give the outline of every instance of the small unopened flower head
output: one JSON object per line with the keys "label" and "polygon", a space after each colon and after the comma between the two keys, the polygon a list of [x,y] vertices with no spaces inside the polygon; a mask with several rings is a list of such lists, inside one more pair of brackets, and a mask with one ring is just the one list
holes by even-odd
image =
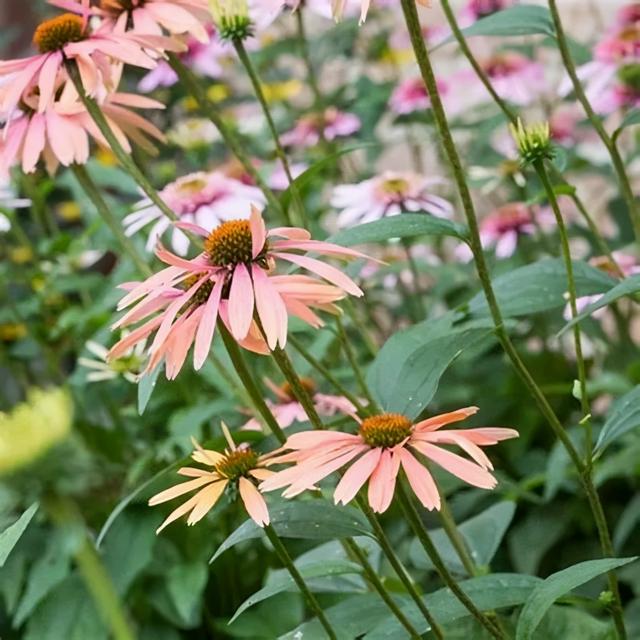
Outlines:
{"label": "small unopened flower head", "polygon": [[555,153],[551,142],[550,127],[548,122],[533,124],[525,126],[519,118],[516,125],[510,125],[510,129],[513,137],[517,145],[522,165],[526,165],[531,164],[537,161],[553,158]]}
{"label": "small unopened flower head", "polygon": [[245,40],[253,35],[253,25],[249,13],[247,0],[210,0],[210,7],[214,22],[218,30],[219,37],[223,40]]}

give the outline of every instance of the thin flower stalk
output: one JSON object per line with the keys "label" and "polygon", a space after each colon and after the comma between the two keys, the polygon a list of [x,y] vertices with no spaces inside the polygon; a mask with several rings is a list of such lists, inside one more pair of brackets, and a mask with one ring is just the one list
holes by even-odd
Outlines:
{"label": "thin flower stalk", "polygon": [[[597,528],[603,554],[609,558],[615,555],[602,504],[590,473],[544,394],[520,357],[506,330],[493,288],[482,248],[476,214],[470,192],[456,147],[452,137],[439,93],[429,54],[424,42],[417,12],[413,0],[401,0],[401,4],[420,71],[432,101],[432,107],[439,135],[454,176],[459,192],[470,233],[470,244],[479,278],[483,288],[495,327],[496,335],[513,365],[532,395],[556,436],[560,440],[577,472],[584,488]],[[626,634],[620,601],[618,583],[615,573],[608,572],[609,586],[614,598],[612,613],[618,634],[622,640],[626,639]]]}
{"label": "thin flower stalk", "polygon": [[599,117],[595,112],[587,97],[576,72],[576,68],[571,54],[557,6],[556,0],[548,0],[549,7],[556,34],[556,39],[563,63],[571,81],[576,97],[582,106],[590,122],[609,153],[634,230],[636,241],[640,243],[640,206],[637,200],[625,169],[625,162],[621,156],[616,143],[607,132]]}

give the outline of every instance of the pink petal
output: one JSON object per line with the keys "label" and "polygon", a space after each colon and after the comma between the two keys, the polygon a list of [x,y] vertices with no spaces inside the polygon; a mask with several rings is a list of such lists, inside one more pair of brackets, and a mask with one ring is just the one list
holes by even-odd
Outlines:
{"label": "pink petal", "polygon": [[362,444],[362,439],[358,436],[352,434],[329,431],[304,431],[289,436],[283,447],[287,449],[315,449],[316,447],[325,446],[329,444],[342,443]]}
{"label": "pink petal", "polygon": [[410,485],[414,493],[425,507],[430,510],[435,509],[440,510],[440,496],[436,485],[428,469],[417,461],[415,457],[408,451],[404,448],[399,448],[397,452]]}
{"label": "pink petal", "polygon": [[232,336],[238,340],[242,340],[247,336],[253,318],[254,304],[254,290],[252,280],[247,267],[241,263],[236,266],[232,276],[229,294],[228,315]]}
{"label": "pink petal", "polygon": [[286,343],[286,339],[288,324],[288,318],[285,305],[281,297],[262,268],[255,264],[252,267],[253,283],[256,307],[268,345],[271,350],[275,349],[278,344],[283,348]]}
{"label": "pink petal", "polygon": [[351,465],[337,485],[334,494],[334,500],[335,504],[341,503],[345,505],[352,500],[370,476],[377,466],[381,456],[382,448],[374,448],[369,451],[359,459]]}
{"label": "pink petal", "polygon": [[202,367],[209,353],[214,333],[217,320],[220,301],[224,285],[224,280],[220,277],[215,283],[211,293],[204,307],[201,321],[196,334],[194,353],[194,367],[197,371]]}
{"label": "pink petal", "polygon": [[390,505],[394,494],[396,478],[399,470],[400,458],[389,449],[384,449],[381,456],[379,463],[370,478],[368,489],[368,500],[371,507],[376,513],[382,513],[387,510]]}
{"label": "pink petal", "polygon": [[241,498],[247,511],[250,516],[258,525],[262,527],[269,524],[270,520],[266,503],[263,497],[250,480],[240,476],[239,483],[239,490]]}
{"label": "pink petal", "polygon": [[252,257],[255,259],[263,249],[265,244],[267,235],[265,225],[260,211],[253,205],[251,207],[251,212],[249,220],[252,239]]}
{"label": "pink petal", "polygon": [[208,231],[199,225],[192,223],[182,221],[184,222],[175,222],[174,225],[176,227],[206,238],[211,234]]}
{"label": "pink petal", "polygon": [[292,240],[311,240],[311,234],[305,229],[294,227],[279,227],[271,229],[268,233],[268,237],[272,237],[277,236],[286,238]]}
{"label": "pink petal", "polygon": [[455,445],[459,447],[469,455],[474,461],[487,470],[493,470],[493,465],[489,459],[479,446],[466,437],[457,432],[444,430],[446,431],[438,431],[425,434],[424,441],[426,442]]}

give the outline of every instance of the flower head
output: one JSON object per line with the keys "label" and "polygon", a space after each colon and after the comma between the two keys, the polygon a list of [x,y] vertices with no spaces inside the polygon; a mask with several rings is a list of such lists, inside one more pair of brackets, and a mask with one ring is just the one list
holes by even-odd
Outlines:
{"label": "flower head", "polygon": [[[363,293],[350,278],[334,267],[316,258],[299,254],[307,251],[337,257],[366,257],[358,252],[325,242],[311,240],[308,231],[292,227],[277,228],[267,231],[260,212],[254,207],[249,220],[228,220],[210,232],[195,224],[181,223],[177,225],[204,237],[204,251],[192,260],[181,259],[159,245],[155,255],[169,266],[144,281],[125,285],[129,291],[119,304],[119,310],[135,304],[114,326],[127,326],[147,318],[146,322],[114,346],[109,356],[116,357],[134,343],[155,333],[149,349],[151,356],[147,369],[152,370],[166,357],[167,377],[174,378],[183,364],[191,344],[195,342],[194,365],[198,370],[207,358],[218,316],[241,346],[263,353],[286,344],[289,315],[293,315],[316,327],[323,323],[311,308],[335,311],[334,303],[347,294],[359,296]],[[274,274],[276,267],[284,262],[303,268],[322,279],[301,274]]]}
{"label": "flower head", "polygon": [[[304,422],[309,419],[302,405],[295,396],[288,382],[278,387],[270,379],[265,379],[265,383],[271,390],[277,399],[276,403],[270,400],[266,401],[280,427],[287,428],[295,422]],[[306,378],[300,378],[301,382],[311,397],[318,415],[325,417],[330,417],[337,414],[350,415],[356,413],[356,408],[351,401],[341,396],[337,396],[319,393],[313,380]],[[252,418],[243,425],[241,429],[258,431],[262,429],[260,420]]]}
{"label": "flower head", "polygon": [[228,430],[223,422],[223,429],[230,448],[222,452],[202,448],[197,442],[193,441],[195,449],[192,455],[193,460],[209,468],[182,467],[177,473],[192,479],[165,490],[149,499],[149,505],[154,506],[190,492],[197,490],[195,494],[170,514],[156,531],[158,533],[175,520],[188,513],[187,524],[191,526],[201,520],[215,505],[228,487],[232,486],[238,490],[240,497],[249,516],[261,527],[268,525],[270,521],[266,503],[256,487],[256,482],[264,480],[274,473],[264,467],[269,456],[260,455],[249,446],[245,445],[236,446],[232,439]]}
{"label": "flower head", "polygon": [[337,138],[350,136],[359,130],[361,126],[360,120],[356,115],[340,111],[334,107],[329,107],[321,114],[309,114],[300,118],[293,129],[285,133],[281,137],[282,144],[288,146],[312,146],[318,143],[322,135],[327,140],[333,140]]}
{"label": "flower head", "polygon": [[531,164],[537,161],[541,161],[554,158],[555,153],[551,141],[550,126],[548,122],[524,125],[519,118],[516,125],[510,125],[510,130],[518,148],[521,161],[523,165]]}
{"label": "flower head", "polygon": [[210,7],[213,18],[221,39],[224,40],[245,40],[253,35],[253,26],[249,12],[249,8],[247,0],[210,0]]}
{"label": "flower head", "polygon": [[334,188],[331,205],[341,210],[338,219],[339,226],[348,227],[358,222],[367,222],[405,212],[414,212],[423,211],[439,217],[450,217],[453,211],[452,203],[430,192],[431,187],[442,182],[441,178],[430,178],[410,172],[387,171],[379,175],[356,184],[340,185]]}
{"label": "flower head", "polygon": [[87,377],[87,382],[99,382],[116,379],[121,376],[129,382],[136,383],[144,364],[144,354],[145,345],[144,341],[138,343],[124,353],[118,358],[108,361],[108,349],[98,342],[90,340],[85,345],[86,349],[93,357],[78,357],[78,364],[89,370]]}
{"label": "flower head", "polygon": [[[519,435],[516,430],[504,428],[483,428],[452,430],[440,430],[445,425],[463,420],[476,412],[478,407],[468,407],[449,413],[440,415],[415,423],[404,415],[387,413],[365,418],[360,422],[357,434],[326,431],[301,432],[290,436],[282,448],[282,452],[271,457],[267,464],[294,463],[292,467],[276,473],[260,484],[261,491],[270,491],[286,487],[283,495],[289,498],[314,487],[316,483],[348,464],[349,468],[338,482],[334,494],[335,503],[348,504],[368,481],[368,501],[373,510],[380,513],[387,510],[393,498],[397,476],[402,466],[410,486],[422,504],[428,509],[440,509],[440,497],[433,477],[421,459],[425,459],[438,465],[469,484],[480,488],[491,489],[496,486],[496,478],[490,473],[493,466],[481,448]],[[473,461],[445,449],[440,445],[453,445],[463,450]]]}

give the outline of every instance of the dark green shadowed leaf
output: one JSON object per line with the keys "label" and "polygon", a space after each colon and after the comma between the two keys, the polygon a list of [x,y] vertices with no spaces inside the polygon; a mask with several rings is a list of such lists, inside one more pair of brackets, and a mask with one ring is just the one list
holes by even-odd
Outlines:
{"label": "dark green shadowed leaf", "polygon": [[606,572],[633,562],[636,557],[618,559],[614,558],[607,558],[582,562],[551,575],[538,585],[527,599],[520,616],[517,627],[516,640],[530,640],[542,619],[555,600],[571,591],[575,588]]}
{"label": "dark green shadowed leaf", "polygon": [[577,316],[568,322],[561,330],[558,335],[560,335],[569,329],[577,323],[588,317],[596,311],[608,305],[622,297],[636,293],[640,290],[640,273],[626,278],[617,284],[596,301],[588,306]]}
{"label": "dark green shadowed leaf", "polygon": [[[360,512],[352,507],[337,507],[323,500],[285,502],[275,506],[268,506],[272,525],[278,535],[284,538],[295,538],[317,540],[328,540],[344,538],[353,536],[372,535],[370,527]],[[210,561],[215,561],[222,553],[241,542],[261,537],[263,530],[251,520],[247,520],[226,539],[216,551]]]}
{"label": "dark green shadowed leaf", "polygon": [[36,501],[20,517],[19,519],[3,531],[0,535],[0,567],[3,567],[9,555],[23,534],[38,509],[39,505]]}
{"label": "dark green shadowed leaf", "polygon": [[595,448],[595,453],[600,454],[609,444],[640,425],[640,386],[638,386],[616,400],[612,406],[605,423],[599,435]]}
{"label": "dark green shadowed leaf", "polygon": [[[565,268],[561,259],[546,259],[513,270],[498,277],[493,280],[494,289],[502,314],[507,317],[528,315],[564,307],[566,303],[567,280]],[[584,262],[574,261],[573,266],[575,283],[578,296],[584,296],[602,293],[610,289],[616,284],[615,280],[602,271],[591,266]],[[483,294],[479,293],[470,300],[467,307],[470,313],[476,315],[485,315],[490,312]]]}
{"label": "dark green shadowed leaf", "polygon": [[451,221],[424,213],[402,213],[402,214],[358,225],[341,231],[330,238],[332,242],[345,246],[351,246],[359,244],[382,242],[396,238],[405,238],[425,235],[440,236],[449,236],[456,237],[464,241],[467,236],[467,229],[463,226]]}

